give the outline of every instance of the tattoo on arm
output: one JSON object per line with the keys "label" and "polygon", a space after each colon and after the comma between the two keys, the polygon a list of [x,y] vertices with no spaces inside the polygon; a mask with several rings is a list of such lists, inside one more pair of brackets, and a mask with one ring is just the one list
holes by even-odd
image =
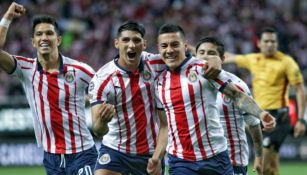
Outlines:
{"label": "tattoo on arm", "polygon": [[262,141],[263,139],[260,125],[256,125],[254,126],[249,126],[250,135],[251,135],[253,142],[254,146],[254,150],[255,156],[259,157],[262,156]]}
{"label": "tattoo on arm", "polygon": [[239,89],[235,87],[233,83],[229,83],[225,88],[222,93],[226,95],[232,99],[233,100],[234,100],[239,109],[240,109],[258,118],[263,111],[253,99],[244,93],[239,90]]}

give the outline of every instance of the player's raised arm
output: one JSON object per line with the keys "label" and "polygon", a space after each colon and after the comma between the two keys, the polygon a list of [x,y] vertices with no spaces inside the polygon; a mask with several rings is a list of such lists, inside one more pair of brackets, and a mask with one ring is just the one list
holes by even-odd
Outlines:
{"label": "player's raised arm", "polygon": [[1,20],[0,25],[0,65],[1,69],[8,73],[12,73],[13,70],[15,66],[15,62],[10,54],[2,50],[5,43],[7,33],[9,26],[11,22],[14,18],[19,17],[24,14],[26,10],[25,9],[23,6],[14,2],[13,2],[5,13]]}

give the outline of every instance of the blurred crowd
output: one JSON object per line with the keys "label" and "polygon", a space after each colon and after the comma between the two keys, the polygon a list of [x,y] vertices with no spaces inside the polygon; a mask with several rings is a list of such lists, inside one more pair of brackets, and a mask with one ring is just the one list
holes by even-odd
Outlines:
{"label": "blurred crowd", "polygon": [[[63,54],[72,58],[86,62],[96,70],[107,62],[111,60],[116,56],[117,52],[113,45],[113,40],[115,36],[117,27],[126,20],[135,20],[144,24],[146,29],[146,38],[148,42],[148,51],[157,52],[156,47],[156,35],[158,27],[164,23],[176,23],[182,26],[186,32],[188,42],[193,45],[202,37],[209,35],[219,37],[225,44],[228,51],[234,53],[246,53],[258,51],[256,47],[257,34],[263,27],[268,26],[275,27],[279,33],[280,45],[279,49],[292,56],[298,63],[302,70],[307,70],[307,1],[297,0],[260,0],[256,1],[252,0],[59,0],[55,1],[51,0],[17,0],[16,2],[25,6],[27,10],[27,14],[13,22],[10,27],[4,49],[13,54],[31,57],[35,57],[35,50],[32,49],[31,42],[31,21],[35,15],[42,14],[47,14],[55,17],[58,21],[62,33],[63,41],[60,49]],[[24,94],[17,79],[13,79],[3,72],[0,72],[0,105],[9,101],[14,97]],[[3,15],[12,1],[5,0],[1,0],[0,5],[0,15]],[[227,70],[234,72],[244,77],[242,71],[238,71],[234,65],[226,67]]]}

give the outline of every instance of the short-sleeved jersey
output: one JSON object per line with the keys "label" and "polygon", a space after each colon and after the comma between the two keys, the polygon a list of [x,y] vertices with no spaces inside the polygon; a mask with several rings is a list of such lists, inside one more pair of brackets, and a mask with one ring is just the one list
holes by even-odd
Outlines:
{"label": "short-sleeved jersey", "polygon": [[156,142],[158,130],[156,108],[154,102],[154,80],[156,75],[162,71],[165,67],[163,60],[160,59],[160,56],[151,54],[146,52],[142,52],[141,59],[138,71],[132,72],[127,71],[118,64],[118,57],[100,68],[94,76],[90,84],[89,93],[91,106],[105,102],[114,105],[116,110],[116,114],[108,124],[109,130],[107,134],[103,136],[102,144],[126,154],[139,155],[145,155],[152,154],[156,145]]}
{"label": "short-sleeved jersey", "polygon": [[[219,92],[217,99],[217,105],[219,110],[220,116],[220,120],[223,126],[224,130],[224,134],[227,139],[228,150],[230,157],[233,166],[248,166],[248,161],[249,155],[248,144],[245,131],[245,123],[249,125],[254,126],[260,124],[260,120],[254,117],[247,114],[239,109],[235,103],[230,98],[223,94]],[[241,79],[234,75],[228,72],[226,72],[230,78],[232,83],[240,90],[250,96],[251,96],[250,91],[248,87]]]}
{"label": "short-sleeved jersey", "polygon": [[253,94],[256,100],[259,104],[261,108],[268,110],[272,109],[276,109],[288,106],[289,102],[288,91],[289,84],[294,85],[298,83],[302,83],[303,81],[302,75],[296,62],[289,56],[277,51],[272,58],[268,58],[260,53],[249,54],[245,55],[240,55],[236,56],[236,62],[239,67],[246,68],[251,72],[252,78]]}
{"label": "short-sleeved jersey", "polygon": [[16,62],[16,67],[13,73],[15,75],[20,79],[23,87],[33,115],[35,133],[38,145],[43,147],[46,152],[60,154],[68,154],[80,152],[91,148],[94,144],[94,142],[90,132],[87,128],[84,109],[85,105],[84,99],[86,90],[94,73],[93,69],[89,66],[85,64],[61,55],[60,56],[60,66],[59,71],[51,73],[46,72],[42,67],[37,58],[27,58],[19,56],[13,56]]}
{"label": "short-sleeved jersey", "polygon": [[187,160],[195,161],[208,159],[227,149],[227,143],[222,126],[220,122],[220,118],[216,104],[216,100],[218,89],[222,90],[228,84],[228,79],[224,71],[221,72],[217,79],[209,81],[203,77],[203,73],[202,68],[205,63],[205,61],[197,59],[193,57],[187,57],[176,70],[172,71],[168,69],[161,73],[155,82],[157,106],[160,110],[164,109],[167,115],[168,127],[168,139],[167,152],[173,156]]}

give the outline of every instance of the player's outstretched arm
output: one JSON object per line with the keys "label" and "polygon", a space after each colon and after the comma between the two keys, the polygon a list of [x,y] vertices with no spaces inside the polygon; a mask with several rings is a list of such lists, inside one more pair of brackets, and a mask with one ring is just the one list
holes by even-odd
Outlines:
{"label": "player's outstretched arm", "polygon": [[2,50],[5,43],[7,32],[10,24],[13,19],[20,16],[24,14],[26,10],[25,9],[23,6],[14,2],[13,2],[5,13],[1,20],[0,25],[0,66],[4,71],[11,74],[15,66],[15,63],[12,57],[6,52]]}
{"label": "player's outstretched arm", "polygon": [[158,111],[158,115],[160,120],[160,125],[157,142],[157,145],[154,152],[153,156],[148,160],[147,171],[150,175],[160,175],[161,169],[161,161],[163,158],[165,154],[165,150],[167,145],[168,139],[168,133],[167,120],[166,116],[165,111]]}
{"label": "player's outstretched arm", "polygon": [[236,63],[236,55],[232,53],[226,52],[225,51],[224,57],[225,55],[224,63],[227,64],[232,63]]}
{"label": "player's outstretched arm", "polygon": [[104,103],[103,104],[99,104],[92,106],[91,110],[92,116],[92,122],[93,130],[94,134],[98,137],[102,137],[104,135],[109,131],[108,124],[114,116],[115,114],[115,109],[113,105]]}
{"label": "player's outstretched arm", "polygon": [[243,111],[247,112],[247,113],[259,118],[261,121],[264,127],[263,130],[266,131],[270,131],[275,128],[276,122],[274,117],[267,112],[260,108],[256,102],[250,97],[238,89],[238,87],[237,89],[233,83],[229,83],[224,89],[222,93],[226,95],[232,99],[233,100],[234,100],[239,109],[240,109]]}

